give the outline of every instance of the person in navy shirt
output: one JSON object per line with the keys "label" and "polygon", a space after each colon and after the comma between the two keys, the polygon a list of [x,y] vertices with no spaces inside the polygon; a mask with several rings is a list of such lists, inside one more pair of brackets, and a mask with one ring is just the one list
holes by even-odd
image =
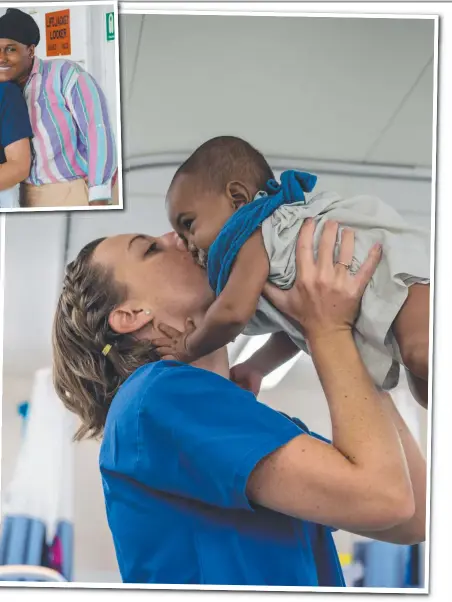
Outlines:
{"label": "person in navy shirt", "polygon": [[[31,163],[31,153],[30,140],[33,135],[25,100],[19,87],[14,82],[0,82],[0,208],[19,208],[19,183],[26,179],[29,175]],[[0,56],[0,69],[2,68]]]}
{"label": "person in navy shirt", "polygon": [[[297,248],[297,280],[291,290],[265,289],[269,299],[304,329],[330,410],[333,436],[331,442],[311,432],[306,425],[259,402],[254,395],[230,381],[227,351],[223,348],[189,366],[169,359],[159,361],[154,345],[165,330],[182,330],[188,319],[201,320],[214,299],[205,272],[178,243],[176,236],[121,235],[90,242],[68,267],[55,315],[53,341],[55,389],[67,408],[78,415],[81,424],[75,439],[103,436],[99,460],[107,514],[123,582],[134,583],[272,586],[345,586],[332,533],[337,528],[390,542],[413,543],[425,539],[425,511],[426,469],[420,450],[388,395],[376,390],[359,356],[351,332],[362,294],[380,258],[380,249],[374,249],[354,277],[333,259],[338,224],[326,223],[316,261],[312,255],[313,223],[304,223]],[[353,232],[344,231],[338,260],[347,266],[354,252]]]}

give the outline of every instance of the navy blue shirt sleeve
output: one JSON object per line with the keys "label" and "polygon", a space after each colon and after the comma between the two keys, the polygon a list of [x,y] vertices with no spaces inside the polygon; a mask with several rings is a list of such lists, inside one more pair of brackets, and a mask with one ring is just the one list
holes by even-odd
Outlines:
{"label": "navy blue shirt sleeve", "polygon": [[0,145],[5,148],[11,144],[25,138],[31,138],[33,134],[31,126],[26,102],[19,87],[15,84],[8,82],[2,86],[0,97]]}
{"label": "navy blue shirt sleeve", "polygon": [[141,483],[160,491],[197,500],[218,507],[240,509],[252,509],[246,495],[246,485],[250,474],[260,460],[303,432],[300,427],[280,413],[257,401],[252,394],[241,389],[233,383],[211,372],[177,363],[169,368],[163,369],[157,377],[150,378],[149,386],[142,394],[137,417],[137,455],[132,476]]}

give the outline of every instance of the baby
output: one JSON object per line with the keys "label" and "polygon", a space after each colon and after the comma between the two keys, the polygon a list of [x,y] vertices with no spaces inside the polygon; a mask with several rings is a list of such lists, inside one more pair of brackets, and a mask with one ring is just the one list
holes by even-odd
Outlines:
{"label": "baby", "polygon": [[332,192],[309,195],[316,183],[316,177],[306,173],[289,171],[282,174],[280,185],[275,180],[272,171],[262,154],[242,139],[227,136],[215,138],[202,145],[176,172],[167,195],[167,211],[172,226],[197,259],[207,267],[209,282],[217,296],[201,324],[188,326],[185,332],[173,335],[162,328],[167,337],[158,341],[157,350],[180,361],[191,362],[229,343],[240,333],[251,335],[272,333],[268,343],[244,364],[235,368],[235,380],[245,382],[252,389],[253,376],[259,375],[258,381],[301,350],[310,353],[301,331],[262,295],[267,280],[282,288],[291,288],[295,278],[295,249],[300,228],[305,218],[313,218],[316,225],[314,245],[316,251],[325,220],[334,220],[339,224],[338,247],[343,227],[351,227],[356,234],[353,262],[343,268],[355,272],[366,258],[371,247],[379,241],[383,247],[383,257],[363,296],[360,314],[354,326],[354,337],[364,362],[377,386],[389,390],[398,384],[400,363],[406,368],[410,387],[418,402],[427,407],[429,324],[429,247],[427,234],[405,222],[397,212],[374,197],[366,196],[343,198]]}

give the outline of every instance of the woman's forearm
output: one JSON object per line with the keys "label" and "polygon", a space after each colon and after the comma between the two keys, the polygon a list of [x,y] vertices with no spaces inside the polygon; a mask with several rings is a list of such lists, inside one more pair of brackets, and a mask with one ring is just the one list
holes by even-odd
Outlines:
{"label": "woman's forearm", "polygon": [[360,534],[371,538],[393,543],[410,545],[425,541],[426,519],[426,487],[427,483],[426,462],[416,441],[396,407],[389,393],[381,392],[382,405],[397,429],[407,462],[414,497],[415,509],[414,515],[406,522],[385,531],[360,533]]}
{"label": "woman's forearm", "polygon": [[426,518],[426,508],[427,504],[426,493],[427,479],[426,462],[418,444],[399,412],[390,395],[386,393],[381,393],[383,402],[389,413],[398,432],[404,451],[408,466],[415,502],[415,514],[408,522],[391,530],[398,543],[418,543],[425,540]]}
{"label": "woman's forearm", "polygon": [[17,185],[25,179],[28,175],[23,167],[24,166],[19,165],[14,162],[9,162],[0,165],[0,191],[7,190]]}
{"label": "woman's forearm", "polygon": [[[24,147],[24,156],[12,157],[8,157],[7,153],[7,161],[0,165],[0,191],[7,190],[23,181],[28,177],[30,170],[30,154],[27,155],[27,144],[29,148],[29,141],[26,139]],[[13,145],[22,148],[19,146],[22,141],[17,142]]]}
{"label": "woman's forearm", "polygon": [[382,487],[412,495],[410,478],[398,431],[391,417],[383,406],[381,396],[372,381],[361,359],[350,331],[345,330],[320,337],[313,337],[309,342],[313,360],[329,405],[333,432],[333,445],[354,465],[365,470],[370,479],[378,479]]}

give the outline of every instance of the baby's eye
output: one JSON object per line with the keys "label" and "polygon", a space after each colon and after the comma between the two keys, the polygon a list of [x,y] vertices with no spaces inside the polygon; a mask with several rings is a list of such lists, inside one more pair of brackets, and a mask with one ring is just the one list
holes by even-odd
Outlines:
{"label": "baby's eye", "polygon": [[193,219],[185,219],[183,223],[184,227],[188,230],[190,230],[194,221]]}

